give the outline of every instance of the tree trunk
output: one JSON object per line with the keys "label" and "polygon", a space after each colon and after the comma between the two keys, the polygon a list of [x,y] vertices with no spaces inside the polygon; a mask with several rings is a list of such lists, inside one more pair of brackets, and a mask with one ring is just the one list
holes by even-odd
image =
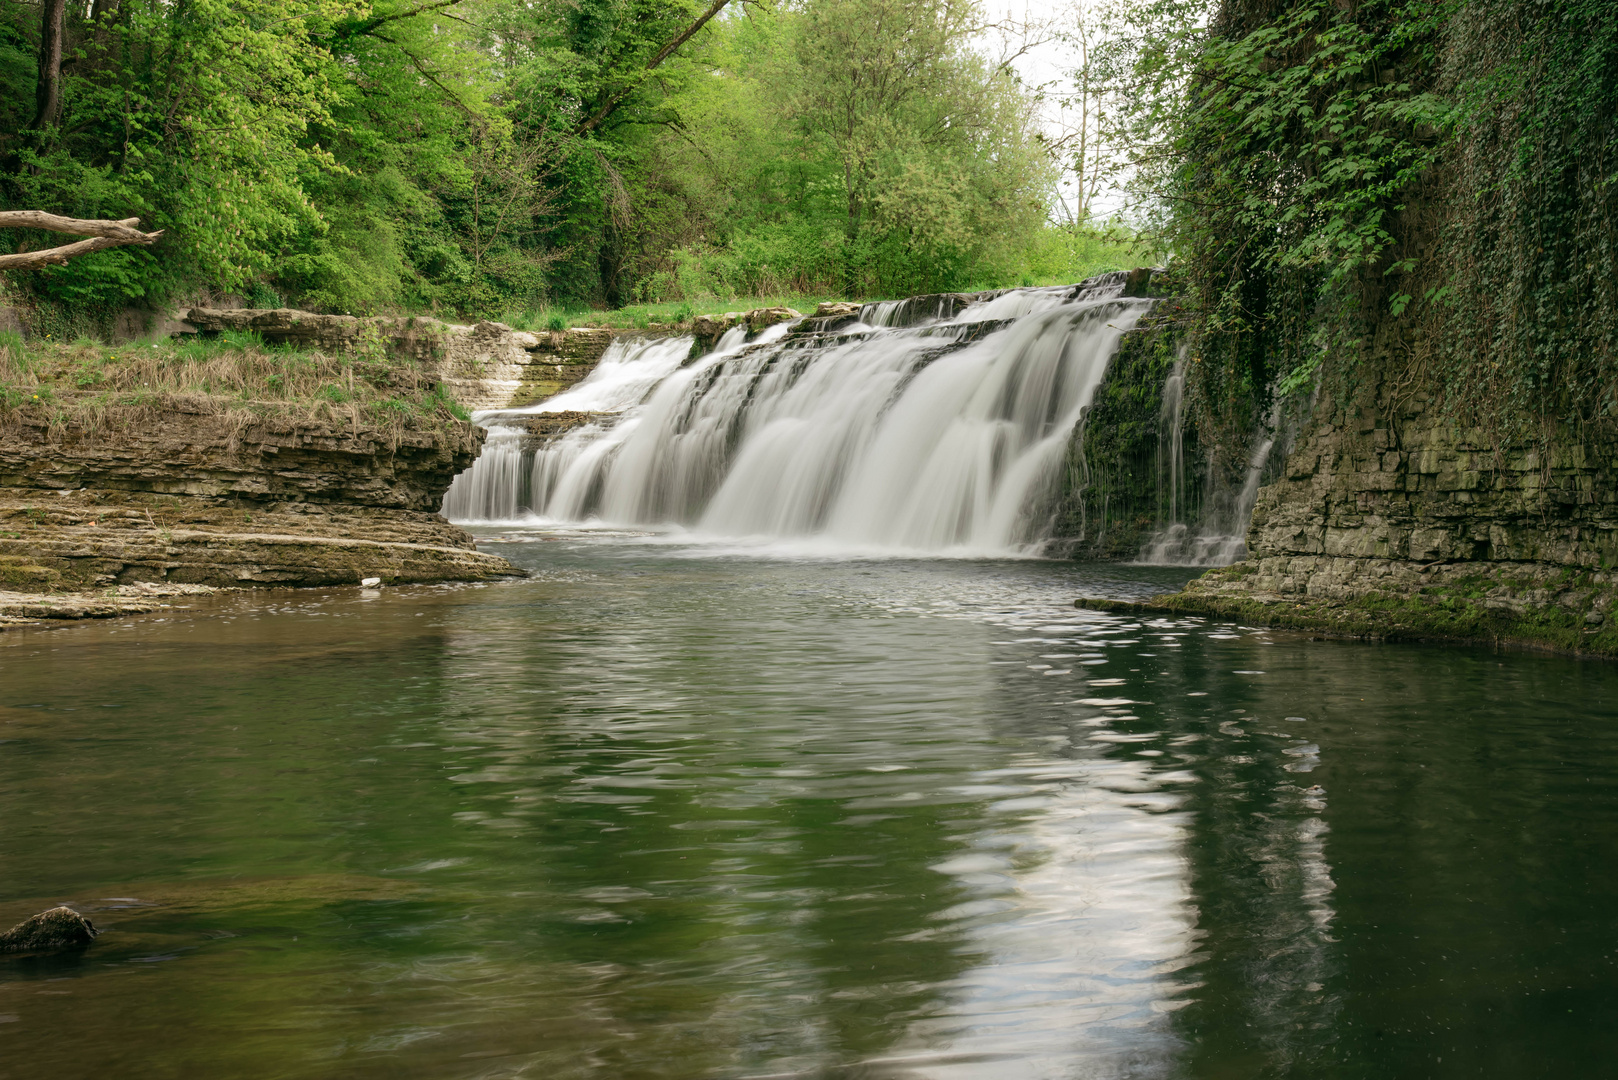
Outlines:
{"label": "tree trunk", "polygon": [[39,130],[58,121],[61,105],[61,72],[64,44],[64,27],[66,0],[42,0],[43,16],[38,58],[38,70],[36,96],[37,111],[33,127]]}
{"label": "tree trunk", "polygon": [[110,39],[111,26],[118,20],[121,0],[93,0],[91,11],[92,34],[97,45],[105,49]]}
{"label": "tree trunk", "polygon": [[124,219],[119,221],[74,219],[37,211],[0,211],[0,228],[35,228],[93,238],[49,249],[0,256],[0,270],[36,269],[49,265],[62,265],[75,256],[106,249],[134,244],[149,245],[157,241],[164,232],[143,233],[137,229],[139,218]]}

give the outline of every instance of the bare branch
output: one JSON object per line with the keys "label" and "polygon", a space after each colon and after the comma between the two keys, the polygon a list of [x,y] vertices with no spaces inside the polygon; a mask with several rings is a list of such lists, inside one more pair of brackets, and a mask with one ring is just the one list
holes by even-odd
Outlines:
{"label": "bare branch", "polygon": [[77,219],[60,216],[40,211],[0,211],[0,228],[32,228],[84,236],[95,236],[130,240],[134,243],[147,235],[136,229],[140,219],[136,217],[117,221]]}
{"label": "bare branch", "polygon": [[129,245],[151,245],[163,235],[163,231],[144,233],[137,229],[139,218],[124,219],[119,221],[73,219],[38,211],[0,211],[0,228],[32,228],[93,237],[85,240],[49,249],[0,256],[0,270],[34,269],[50,265],[65,265],[69,259],[97,251]]}

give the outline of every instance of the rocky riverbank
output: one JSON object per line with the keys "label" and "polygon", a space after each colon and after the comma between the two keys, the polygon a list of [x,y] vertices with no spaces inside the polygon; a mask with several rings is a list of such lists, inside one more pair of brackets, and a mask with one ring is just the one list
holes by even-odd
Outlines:
{"label": "rocky riverbank", "polygon": [[0,358],[0,621],[93,617],[151,610],[171,597],[234,587],[486,580],[518,573],[504,560],[478,552],[470,535],[437,515],[445,489],[476,458],[484,439],[433,366],[395,353],[274,352],[194,343],[119,350],[75,344]]}
{"label": "rocky riverbank", "polygon": [[1316,405],[1277,477],[1259,490],[1246,537],[1248,559],[1206,573],[1179,592],[1134,605],[1082,598],[1083,607],[1211,616],[1365,639],[1474,641],[1618,657],[1618,434],[1597,423],[1577,432],[1558,429],[1533,442],[1496,441],[1488,432],[1458,423],[1425,395],[1396,396],[1397,380],[1384,371],[1344,405],[1325,398]]}

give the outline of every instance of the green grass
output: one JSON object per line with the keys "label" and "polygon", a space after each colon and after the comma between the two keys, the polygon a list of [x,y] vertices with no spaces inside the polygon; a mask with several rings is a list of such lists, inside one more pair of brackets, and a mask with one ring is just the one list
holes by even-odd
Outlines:
{"label": "green grass", "polygon": [[[746,311],[783,305],[808,315],[821,303],[853,299],[862,303],[903,297],[849,297],[829,292],[717,297],[659,303],[635,304],[612,310],[545,307],[505,312],[497,319],[516,329],[532,331],[570,327],[601,327],[624,330],[672,329],[688,325],[696,315]],[[1094,276],[1150,263],[1135,246],[1089,237],[1072,242],[1069,247],[1055,251],[1046,265],[1035,265],[1015,283],[985,284],[958,291],[974,292],[1000,288],[1074,284]]]}
{"label": "green grass", "polygon": [[[710,296],[631,305],[611,310],[582,307],[544,306],[506,310],[497,319],[519,330],[536,331],[576,326],[621,329],[671,329],[689,324],[693,316],[783,306],[808,314],[822,302],[852,300],[860,302],[899,299],[903,296],[849,296],[830,291],[752,295]],[[1041,235],[1038,245],[1027,253],[1025,266],[1006,279],[979,282],[958,292],[975,292],[1001,288],[1073,284],[1102,273],[1163,262],[1161,256],[1123,229],[1111,226],[1071,229],[1051,225]]]}

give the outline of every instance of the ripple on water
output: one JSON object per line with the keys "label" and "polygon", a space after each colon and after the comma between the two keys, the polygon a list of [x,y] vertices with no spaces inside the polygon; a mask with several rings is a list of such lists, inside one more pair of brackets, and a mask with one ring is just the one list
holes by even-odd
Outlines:
{"label": "ripple on water", "polygon": [[[0,803],[14,916],[82,895],[142,898],[83,902],[106,934],[71,966],[0,965],[8,1055],[43,1075],[534,1076],[697,1078],[760,1075],[980,1078],[1405,1075],[1446,1039],[1445,1068],[1470,1045],[1582,1076],[1602,1073],[1608,992],[1599,959],[1618,949],[1606,912],[1604,820],[1618,813],[1608,718],[1613,676],[1551,658],[1316,642],[1181,619],[1140,620],[1070,609],[1092,580],[1078,564],[680,558],[674,540],[575,537],[511,547],[543,576],[488,588],[235,599],[177,616],[0,640],[7,697],[51,708],[0,707]],[[1537,1022],[1479,1008],[1472,965],[1490,970],[1489,987],[1532,986]],[[1157,664],[1078,670],[1146,642]],[[1517,866],[1532,851],[1539,888],[1479,867]],[[1353,786],[1326,802],[1326,761]],[[42,991],[71,990],[70,1011]]]}

